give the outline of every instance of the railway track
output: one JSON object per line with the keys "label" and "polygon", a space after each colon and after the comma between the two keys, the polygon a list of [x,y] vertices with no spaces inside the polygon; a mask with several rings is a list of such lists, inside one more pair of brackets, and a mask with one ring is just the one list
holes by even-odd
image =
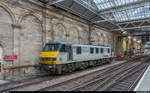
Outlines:
{"label": "railway track", "polygon": [[116,69],[114,72],[108,73],[103,73],[105,74],[100,76],[100,74],[98,77],[83,83],[83,84],[77,86],[66,90],[64,91],[87,91],[85,90],[92,91],[99,91],[99,89],[105,90],[105,87],[109,86],[111,83],[112,82],[113,82],[117,81],[119,77],[123,76],[128,73],[129,73],[141,64],[140,63],[134,64],[133,64],[129,66],[130,65],[123,65],[125,66],[117,71]]}
{"label": "railway track", "polygon": [[[115,82],[111,85],[105,89],[103,90],[112,91],[130,91],[134,90],[136,83],[137,85],[137,80],[138,82],[140,78],[136,78],[138,77],[141,77],[145,71],[147,67],[145,69],[145,67],[141,69],[139,69],[136,71],[135,71],[128,75],[123,77],[124,78],[120,79],[116,82]],[[101,92],[101,89],[97,89],[100,90]]]}
{"label": "railway track", "polygon": [[[0,91],[4,92],[5,91],[16,91],[24,88],[29,86],[33,86],[37,84],[39,84],[43,82],[48,82],[54,79],[66,76],[69,76],[67,75],[63,75],[59,76],[51,76],[43,77],[45,76],[36,78],[29,80],[25,80],[20,82],[14,83],[16,82],[9,84],[7,84],[3,86],[0,85]],[[102,73],[108,70],[109,69],[115,68],[117,66],[115,65],[113,66],[109,67],[111,68],[107,68],[100,70],[96,71],[96,72],[92,73],[82,76],[83,77],[85,77],[89,75],[93,76],[94,73],[95,73],[95,76],[98,72],[101,73]],[[122,65],[127,63],[121,63],[123,64],[116,64],[122,66],[124,66]],[[88,68],[90,69],[86,69],[89,70],[94,69],[92,68]],[[72,73],[75,74],[73,73],[78,73],[81,71],[77,71],[77,72]],[[80,78],[79,76],[78,78]],[[41,90],[40,88],[39,90]]]}
{"label": "railway track", "polygon": [[134,85],[134,81],[135,82],[137,77],[141,75],[140,74],[144,71],[145,71],[145,68],[147,68],[147,64],[141,64],[134,67],[134,68],[122,74],[115,79],[111,79],[113,80],[107,84],[105,85],[107,86],[100,86],[95,90],[98,91],[107,91],[105,90],[110,91],[132,91],[132,86]]}
{"label": "railway track", "polygon": [[[127,62],[120,64],[115,65],[108,68],[103,69],[84,75],[83,75],[79,77],[64,81],[59,83],[49,84],[50,83],[48,82],[53,83],[53,79],[57,79],[54,81],[60,80],[58,79],[62,77],[66,78],[69,77],[70,73],[69,75],[56,76],[52,76],[45,78],[47,77],[44,77],[40,80],[34,80],[29,81],[19,84],[5,88],[1,88],[1,85],[0,87],[0,91],[4,92],[9,91],[26,91],[34,89],[32,90],[35,91],[88,91],[86,90],[91,91],[95,90],[93,91],[111,90],[116,89],[111,87],[111,85],[116,84],[120,85],[120,82],[124,82],[123,80],[127,79],[128,73],[133,71],[141,65],[144,63],[133,61],[135,62]],[[143,69],[148,65],[145,63],[145,66],[141,66],[144,68],[138,69],[139,73],[137,76],[142,73]],[[74,72],[73,74],[80,73],[80,71],[76,71],[78,72]],[[91,67],[90,69],[86,69],[90,71]],[[136,73],[137,69],[134,73],[132,74]],[[123,78],[121,77],[127,77],[125,78],[121,79]],[[130,86],[134,87],[132,85],[132,84]],[[134,75],[129,75],[132,76]],[[129,79],[128,81],[130,81]],[[125,73],[122,73],[123,72]],[[41,86],[38,86],[39,85]]]}
{"label": "railway track", "polygon": [[[108,80],[114,77],[118,74],[118,76],[121,75],[117,73],[122,73],[122,71],[129,71],[133,70],[133,68],[140,65],[141,64],[140,62],[136,63],[130,62],[126,62],[128,63],[124,63],[110,68],[101,73],[96,72],[96,73],[93,74],[95,75],[88,76],[88,75],[85,77],[81,77],[77,79],[77,78],[72,80],[60,83],[53,86],[48,86],[37,91],[77,91],[81,90],[86,91],[88,90],[89,92],[91,88],[91,92],[92,91],[97,89],[93,89],[98,85],[101,83],[102,85],[106,83],[107,81],[108,83]],[[128,67],[129,66],[131,67]]]}
{"label": "railway track", "polygon": [[[7,91],[15,89],[20,88],[34,84],[40,83],[40,82],[52,79],[52,77],[45,75],[46,76],[42,76],[29,79],[21,81],[13,82],[14,83],[9,83],[1,85],[0,86],[0,91]],[[54,77],[53,76],[53,78],[54,78]]]}
{"label": "railway track", "polygon": [[[134,63],[132,62],[130,63],[126,62],[128,63],[119,66],[113,69],[112,68],[108,70],[103,72],[104,73],[97,73],[97,75],[88,80],[81,82],[84,78],[85,79],[87,78],[85,77],[82,79],[81,78],[76,80],[75,79],[70,81],[64,82],[53,86],[49,86],[39,90],[42,91],[113,91],[129,91],[133,89],[133,87],[139,79],[139,77],[137,80],[137,77],[141,76],[144,72],[148,66],[148,63],[144,63],[138,62]],[[126,82],[126,86],[125,84]]]}
{"label": "railway track", "polygon": [[84,76],[73,79],[68,81],[57,84],[52,86],[48,86],[40,89],[36,91],[47,91],[56,90],[61,89],[59,90],[64,90],[64,87],[68,88],[69,87],[77,84],[78,83],[84,83],[90,80],[100,77],[101,75],[105,75],[107,73],[111,73],[115,70],[118,70],[122,68],[122,66],[123,68],[125,64],[131,64],[127,62],[128,63],[125,63],[113,66],[109,68],[103,69],[104,70],[93,72],[95,73],[88,74]]}

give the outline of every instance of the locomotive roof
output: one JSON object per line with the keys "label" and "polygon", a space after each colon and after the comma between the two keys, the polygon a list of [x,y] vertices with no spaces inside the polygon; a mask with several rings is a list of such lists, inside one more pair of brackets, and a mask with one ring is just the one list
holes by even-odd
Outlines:
{"label": "locomotive roof", "polygon": [[95,45],[85,45],[77,44],[73,44],[73,46],[77,46],[88,47],[105,47],[109,48],[111,46],[107,46]]}
{"label": "locomotive roof", "polygon": [[150,45],[150,42],[149,42],[144,43]]}
{"label": "locomotive roof", "polygon": [[60,40],[51,40],[47,43],[50,44],[57,44],[55,43],[62,44],[73,44],[71,42],[67,42]]}
{"label": "locomotive roof", "polygon": [[64,44],[76,46],[88,47],[92,47],[90,46],[95,47],[101,47],[99,46],[104,47],[111,47],[109,46],[96,45],[87,45],[77,44],[69,42],[67,42],[60,40],[51,40],[46,44],[54,44],[58,43],[59,44]]}

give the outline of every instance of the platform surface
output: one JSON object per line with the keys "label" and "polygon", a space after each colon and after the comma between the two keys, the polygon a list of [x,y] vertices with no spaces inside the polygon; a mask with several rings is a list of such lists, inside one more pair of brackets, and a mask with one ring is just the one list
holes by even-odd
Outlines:
{"label": "platform surface", "polygon": [[142,77],[135,88],[134,91],[150,91],[150,67],[149,65],[148,69],[147,69]]}
{"label": "platform surface", "polygon": [[0,86],[2,84],[9,83],[9,81],[1,80],[0,81]]}
{"label": "platform surface", "polygon": [[0,74],[0,86],[2,84],[9,83],[9,81],[5,80],[4,81],[1,73]]}

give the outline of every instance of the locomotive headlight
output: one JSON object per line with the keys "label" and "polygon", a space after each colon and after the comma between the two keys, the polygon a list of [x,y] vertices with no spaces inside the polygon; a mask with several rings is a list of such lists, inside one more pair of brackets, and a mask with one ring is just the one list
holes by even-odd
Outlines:
{"label": "locomotive headlight", "polygon": [[47,67],[52,68],[52,66],[50,65]]}

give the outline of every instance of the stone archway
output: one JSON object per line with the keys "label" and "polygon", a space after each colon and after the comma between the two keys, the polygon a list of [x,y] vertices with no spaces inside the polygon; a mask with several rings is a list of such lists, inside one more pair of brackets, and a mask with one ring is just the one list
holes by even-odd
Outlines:
{"label": "stone archway", "polygon": [[98,30],[97,33],[98,40],[97,43],[99,45],[103,45],[101,43],[102,37],[101,39],[101,34]]}
{"label": "stone archway", "polygon": [[101,35],[102,42],[101,42],[103,46],[105,42],[105,39],[103,33],[101,33]]}
{"label": "stone archway", "polygon": [[46,28],[46,42],[47,44],[50,40],[54,39],[52,37],[53,28],[52,19],[47,19],[47,21],[46,25],[47,23]]}
{"label": "stone archway", "polygon": [[103,45],[103,39],[104,39],[102,35],[104,34],[100,33],[99,37],[100,35],[100,40],[99,38],[100,42],[99,40],[100,45]]}
{"label": "stone archway", "polygon": [[[12,25],[14,22],[12,18],[11,12],[10,14],[8,10],[7,12],[7,8],[6,10],[5,8],[0,6],[0,40],[3,42],[5,42],[5,45],[8,45],[6,46],[5,47],[5,54],[3,51],[3,55],[12,55],[13,53],[13,30]],[[1,46],[4,46],[4,45],[1,44]]]}
{"label": "stone archway", "polygon": [[21,61],[20,65],[29,65],[33,64],[32,65],[40,63],[39,62],[40,52],[42,48],[42,40],[43,42],[42,35],[42,26],[39,19],[35,16],[31,15],[24,15],[26,16],[22,17],[21,22],[22,29],[20,33],[20,63]]}
{"label": "stone archway", "polygon": [[98,34],[98,44],[101,45],[102,45],[101,41],[102,42],[101,32],[97,32]]}
{"label": "stone archway", "polygon": [[79,38],[79,31],[76,27],[73,27],[69,28],[68,34],[69,32],[68,41],[75,43],[80,43]]}
{"label": "stone archway", "polygon": [[93,44],[98,45],[99,39],[98,33],[93,31],[92,30],[91,36],[91,40]]}
{"label": "stone archway", "polygon": [[108,43],[108,38],[104,32],[103,36],[104,34],[104,41],[105,39],[104,45],[107,45]]}
{"label": "stone archway", "polygon": [[80,35],[81,39],[81,43],[84,44],[88,44],[88,32],[87,31],[83,31],[79,33],[82,33]]}
{"label": "stone archway", "polygon": [[54,25],[54,29],[53,36],[55,40],[61,40],[66,41],[67,40],[66,33],[67,35],[66,30],[66,29],[64,25],[60,23]]}
{"label": "stone archway", "polygon": [[113,40],[112,36],[109,36],[108,44],[111,46],[113,45]]}

